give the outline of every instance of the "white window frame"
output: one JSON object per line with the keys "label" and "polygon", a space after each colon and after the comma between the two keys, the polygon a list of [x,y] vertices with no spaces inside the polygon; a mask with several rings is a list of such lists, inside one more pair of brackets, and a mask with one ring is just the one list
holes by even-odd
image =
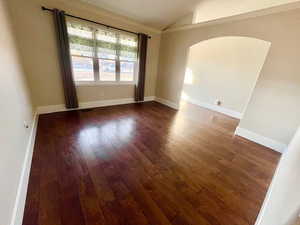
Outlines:
{"label": "white window frame", "polygon": [[[117,58],[115,59],[101,58],[97,57],[96,39],[96,35],[97,29],[93,29],[93,39],[95,44],[94,49],[93,56],[85,56],[72,54],[70,53],[72,59],[73,55],[75,57],[89,58],[93,60],[93,65],[94,81],[76,81],[74,77],[75,86],[92,86],[105,85],[109,86],[114,85],[132,85],[136,84],[137,76],[137,66],[138,62],[137,61],[121,60],[119,58],[119,54],[117,50]],[[100,75],[101,77],[100,70],[99,61],[100,59],[104,60],[108,60],[115,61],[116,65],[115,76],[116,74],[116,80],[114,81],[104,81],[100,80]],[[133,81],[121,81],[120,78],[120,66],[121,62],[134,62]],[[75,72],[73,66],[72,65],[72,69],[73,75]],[[117,40],[119,43],[119,35],[117,35]]]}

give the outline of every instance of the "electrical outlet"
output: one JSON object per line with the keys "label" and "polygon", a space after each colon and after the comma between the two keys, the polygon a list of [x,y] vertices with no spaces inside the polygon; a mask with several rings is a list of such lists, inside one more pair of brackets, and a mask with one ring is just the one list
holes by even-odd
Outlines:
{"label": "electrical outlet", "polygon": [[28,129],[29,128],[29,124],[25,121],[23,123],[24,128]]}
{"label": "electrical outlet", "polygon": [[221,106],[220,105],[222,104],[221,100],[217,99],[215,101],[215,105]]}

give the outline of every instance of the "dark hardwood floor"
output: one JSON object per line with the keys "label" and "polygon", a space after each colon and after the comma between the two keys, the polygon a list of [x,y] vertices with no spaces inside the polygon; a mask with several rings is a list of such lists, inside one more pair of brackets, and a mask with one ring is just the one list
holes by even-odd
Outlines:
{"label": "dark hardwood floor", "polygon": [[195,106],[185,103],[179,112],[155,102],[141,103],[77,111],[40,115],[30,178],[23,225],[224,225],[253,225],[257,216],[280,156],[278,153],[234,135],[238,120]]}

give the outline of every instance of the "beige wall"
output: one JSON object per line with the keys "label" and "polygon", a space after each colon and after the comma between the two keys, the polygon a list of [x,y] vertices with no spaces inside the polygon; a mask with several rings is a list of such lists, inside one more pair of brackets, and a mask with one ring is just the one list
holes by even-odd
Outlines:
{"label": "beige wall", "polygon": [[32,108],[30,100],[30,95],[25,83],[23,71],[21,66],[13,33],[7,14],[7,9],[4,3],[4,0],[0,0],[0,27],[1,31],[0,40],[0,47],[1,51],[0,58],[0,72],[1,76],[0,89],[0,141],[1,139],[0,151],[0,225],[9,225],[12,217],[12,214],[17,192],[17,189],[25,156],[26,149],[29,137],[30,129],[27,129],[22,125],[25,120],[30,126],[32,122]]}
{"label": "beige wall", "polygon": [[202,0],[199,4],[194,13],[193,23],[201,23],[201,22],[213,20],[230,16],[238,15],[249,12],[268,8],[291,3],[299,2],[299,0],[258,0],[260,1],[246,0],[241,1],[239,0],[225,0],[227,1],[219,0]]}
{"label": "beige wall", "polygon": [[298,101],[300,97],[300,69],[299,65],[300,47],[299,41],[300,35],[300,30],[296,28],[300,26],[300,10],[295,10],[276,14],[216,25],[207,26],[171,32],[163,33],[161,43],[159,69],[156,96],[178,103],[179,101],[183,83],[187,53],[189,47],[201,41],[217,37],[232,36],[240,36],[251,37],[271,42],[271,47],[246,112],[239,126],[261,135],[288,144],[295,132],[300,120],[299,116],[300,108]]}
{"label": "beige wall", "polygon": [[[145,96],[153,96],[155,93],[155,88],[157,72],[158,57],[160,41],[160,34],[135,23],[100,10],[95,7],[69,1],[49,0],[32,0],[28,1],[14,0],[10,0],[9,3],[13,20],[17,33],[18,41],[23,59],[26,72],[33,95],[33,99],[36,106],[55,105],[64,103],[63,93],[60,75],[58,56],[55,33],[52,15],[48,12],[43,11],[39,8],[43,5],[52,8],[56,7],[78,16],[138,32],[144,32],[149,34],[153,37],[149,41],[146,75]],[[124,85],[118,86],[114,85],[106,86],[84,86],[78,87],[78,96],[80,102],[92,101],[133,97],[134,89],[134,85]]]}
{"label": "beige wall", "polygon": [[216,100],[221,100],[221,107],[241,113],[243,113],[248,103],[265,60],[270,46],[269,42],[264,41],[253,38],[243,37],[221,37],[203,41],[190,47],[185,74],[185,78],[183,88],[183,97],[199,103],[211,104],[215,104]]}
{"label": "beige wall", "polygon": [[[299,224],[300,202],[300,178],[299,180],[300,166],[299,162],[300,154],[300,128],[292,140],[287,151],[282,158],[280,162],[273,180],[263,207],[259,215],[256,225],[294,225]],[[298,223],[295,221],[298,220]]]}

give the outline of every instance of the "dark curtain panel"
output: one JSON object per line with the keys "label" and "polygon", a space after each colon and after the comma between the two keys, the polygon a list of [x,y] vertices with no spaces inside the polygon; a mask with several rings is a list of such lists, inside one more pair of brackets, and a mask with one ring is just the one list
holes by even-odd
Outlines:
{"label": "dark curtain panel", "polygon": [[64,11],[61,11],[57,9],[54,9],[54,18],[57,34],[58,43],[60,60],[61,69],[61,73],[63,84],[65,98],[65,102],[66,108],[78,108],[78,102],[76,90],[72,72],[70,52],[69,42],[68,37],[66,21]]}
{"label": "dark curtain panel", "polygon": [[138,64],[139,62],[138,69],[138,75],[137,82],[135,90],[135,101],[144,101],[144,92],[145,80],[146,64],[148,37],[146,34],[139,34],[138,37],[139,38],[138,45]]}

